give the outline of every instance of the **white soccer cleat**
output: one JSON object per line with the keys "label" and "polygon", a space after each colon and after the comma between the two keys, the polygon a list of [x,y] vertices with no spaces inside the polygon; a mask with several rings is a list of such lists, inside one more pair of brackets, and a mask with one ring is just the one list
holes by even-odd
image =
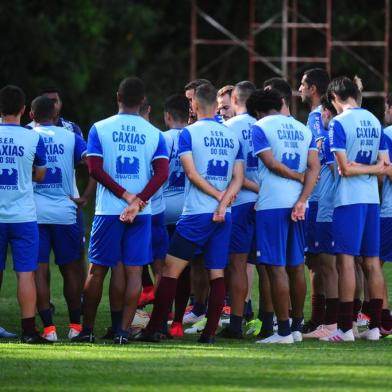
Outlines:
{"label": "white soccer cleat", "polygon": [[137,309],[131,324],[131,328],[134,329],[144,329],[147,325],[150,319],[150,317],[148,313],[142,310],[138,309]]}
{"label": "white soccer cleat", "polygon": [[41,336],[45,339],[51,342],[57,342],[58,340],[55,326],[48,326],[50,327],[45,327],[44,330],[43,334]]}
{"label": "white soccer cleat", "polygon": [[317,327],[317,329],[311,332],[302,335],[304,339],[319,339],[323,338],[328,337],[334,332],[335,332],[337,328],[337,324],[335,323],[336,324],[326,325],[321,325]]}
{"label": "white soccer cleat", "polygon": [[207,322],[207,318],[204,317],[204,318],[193,324],[192,327],[185,329],[184,332],[186,334],[196,334],[201,333],[204,329]]}
{"label": "white soccer cleat", "polygon": [[368,329],[363,332],[359,334],[360,339],[362,339],[372,341],[376,341],[380,340],[380,332],[379,328],[375,327],[377,328]]}
{"label": "white soccer cleat", "polygon": [[188,312],[190,313],[185,314],[183,320],[183,324],[193,324],[205,318],[205,314],[203,314],[199,316],[196,315],[192,312]]}
{"label": "white soccer cleat", "polygon": [[290,344],[294,343],[294,339],[292,334],[290,334],[286,336],[281,336],[276,333],[271,336],[265,339],[260,340],[256,341],[256,344]]}
{"label": "white soccer cleat", "polygon": [[82,329],[82,326],[79,324],[69,324],[69,326],[68,339],[70,340],[78,336]]}
{"label": "white soccer cleat", "polygon": [[320,338],[320,341],[335,342],[354,342],[355,340],[353,332],[353,330],[351,329],[345,332],[344,332],[340,329],[335,330],[330,336],[326,337]]}
{"label": "white soccer cleat", "polygon": [[303,337],[301,332],[299,331],[294,331],[293,330],[292,335],[294,342],[301,342],[303,341]]}

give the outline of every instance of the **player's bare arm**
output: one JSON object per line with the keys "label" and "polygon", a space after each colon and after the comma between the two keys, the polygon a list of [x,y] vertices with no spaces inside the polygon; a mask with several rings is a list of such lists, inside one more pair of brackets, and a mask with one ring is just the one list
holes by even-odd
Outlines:
{"label": "player's bare arm", "polygon": [[46,167],[34,167],[33,174],[33,178],[32,176],[33,181],[37,182],[41,182],[44,180],[46,172]]}
{"label": "player's bare arm", "polygon": [[244,176],[244,181],[242,187],[242,188],[247,189],[255,193],[258,193],[260,189],[259,185],[253,181],[252,181],[248,179]]}
{"label": "player's bare arm", "polygon": [[386,168],[386,164],[383,159],[379,160],[373,165],[359,164],[355,162],[347,160],[347,154],[343,151],[336,151],[335,156],[338,166],[339,174],[344,177],[349,177],[363,175],[376,175],[383,174]]}

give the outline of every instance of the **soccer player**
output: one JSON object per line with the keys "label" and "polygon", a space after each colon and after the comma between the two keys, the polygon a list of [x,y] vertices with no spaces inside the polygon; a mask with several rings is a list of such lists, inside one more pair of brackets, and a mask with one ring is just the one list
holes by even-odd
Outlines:
{"label": "soccer player", "polygon": [[34,184],[34,198],[37,210],[37,219],[39,230],[39,243],[38,268],[35,276],[37,287],[37,308],[44,326],[43,338],[53,341],[57,341],[56,327],[53,322],[50,306],[50,290],[48,282],[50,251],[54,251],[55,261],[59,268],[64,280],[64,294],[67,304],[70,321],[68,338],[71,339],[80,333],[81,301],[82,283],[80,279],[80,247],[79,228],[76,223],[77,211],[77,205],[70,199],[74,193],[73,184],[74,166],[82,160],[86,153],[86,144],[80,136],[61,127],[53,126],[53,120],[56,112],[54,103],[49,97],[41,96],[33,100],[30,113],[36,125],[34,129],[44,140],[48,162],[46,175],[44,181]]}
{"label": "soccer player", "polygon": [[[385,174],[382,191],[382,200],[380,216],[381,216],[381,234],[380,257],[383,263],[388,261],[392,261],[391,233],[392,229],[392,172],[389,166]],[[384,120],[387,126],[384,129],[385,138],[389,153],[389,159],[392,160],[392,92],[387,97],[385,104]],[[392,323],[390,311],[388,305],[387,285],[385,282],[384,298],[380,331],[383,336],[390,335],[392,332]]]}
{"label": "soccer player", "polygon": [[38,134],[20,126],[20,121],[25,109],[25,94],[21,89],[15,86],[7,85],[0,90],[0,109],[2,121],[0,125],[0,189],[1,193],[0,204],[0,270],[4,271],[8,244],[10,244],[13,257],[13,262],[18,284],[17,294],[21,312],[22,342],[32,344],[51,343],[40,336],[36,330],[35,324],[36,302],[37,296],[34,272],[37,268],[37,262],[39,241],[36,209],[34,201],[32,180],[39,182],[44,179],[46,170],[46,160],[45,147],[42,139]]}
{"label": "soccer player", "polygon": [[[163,187],[163,194],[166,206],[165,215],[165,219],[170,237],[174,234],[177,222],[181,215],[184,203],[185,179],[185,173],[180,161],[179,152],[179,138],[182,131],[187,125],[189,110],[189,102],[187,98],[179,94],[168,97],[165,102],[164,109],[164,120],[166,125],[169,129],[163,133],[169,154],[169,176]],[[170,328],[170,334],[174,337],[179,337],[183,336],[183,318],[190,294],[190,275],[189,266],[183,272],[178,281],[175,300],[175,312],[173,322]]]}
{"label": "soccer player", "polygon": [[[310,332],[323,323],[325,312],[325,297],[323,294],[323,283],[318,269],[319,265],[315,254],[314,243],[315,223],[317,214],[318,200],[320,194],[318,185],[317,183],[309,199],[309,207],[306,218],[306,244],[307,248],[306,261],[310,271],[312,294],[312,307],[311,318],[303,327],[303,332]],[[322,142],[327,136],[327,132],[322,125],[320,99],[325,94],[330,79],[328,74],[324,69],[316,68],[306,70],[303,75],[299,89],[302,102],[308,105],[311,111],[308,117],[307,125],[311,130],[315,138],[319,150]],[[319,160],[323,159],[320,153]]]}
{"label": "soccer player", "polygon": [[244,306],[248,292],[248,287],[247,266],[248,256],[254,248],[255,230],[255,212],[254,208],[259,189],[257,172],[258,162],[253,155],[251,135],[251,128],[256,120],[247,113],[246,102],[249,97],[256,89],[255,85],[248,81],[243,81],[236,84],[232,92],[231,99],[231,105],[236,115],[224,123],[225,125],[236,134],[241,144],[244,157],[244,183],[233,204],[232,209],[232,230],[230,244],[230,262],[228,268],[229,291],[231,308],[230,319],[230,325],[219,332],[218,336],[226,338],[242,338],[242,326],[244,311]]}
{"label": "soccer player", "polygon": [[[313,245],[315,254],[318,255],[319,271],[323,285],[325,300],[326,304],[325,309],[325,317],[323,323],[314,330],[310,332],[303,334],[303,338],[307,339],[314,338],[318,339],[329,336],[337,327],[338,306],[339,302],[338,293],[338,277],[336,267],[336,259],[333,248],[332,222],[334,197],[335,193],[334,180],[334,156],[330,149],[329,138],[323,138],[320,148],[321,156],[321,169],[319,179],[319,198],[314,237],[315,241]],[[323,96],[321,100],[322,109],[321,112],[322,122],[324,129],[328,129],[330,122],[337,113],[333,105]]]}
{"label": "soccer player", "polygon": [[189,102],[190,111],[189,114],[188,124],[191,124],[197,121],[196,112],[195,114],[192,110],[192,102],[194,97],[195,91],[196,88],[201,85],[206,83],[210,83],[210,81],[206,79],[196,79],[191,81],[185,85],[184,90],[185,95]]}
{"label": "soccer player", "polygon": [[218,104],[217,112],[223,119],[225,121],[229,120],[231,118],[235,115],[234,110],[232,107],[231,95],[234,88],[234,86],[232,85],[227,85],[219,89],[217,93],[217,106]]}
{"label": "soccer player", "polygon": [[231,217],[227,208],[242,186],[243,178],[243,169],[242,154],[239,142],[236,136],[231,130],[215,121],[214,116],[216,112],[216,90],[210,83],[197,87],[192,102],[193,112],[197,114],[198,121],[181,132],[179,140],[179,154],[187,177],[183,212],[177,224],[176,231],[172,238],[165,264],[162,277],[157,290],[155,303],[149,324],[139,337],[139,340],[155,342],[159,341],[158,330],[175,296],[177,280],[183,270],[194,258],[196,251],[201,248],[204,254],[205,265],[209,272],[210,284],[210,293],[208,302],[207,323],[199,340],[202,343],[213,343],[225,297],[224,270],[228,260],[228,249],[230,237]]}
{"label": "soccer player", "polygon": [[[292,117],[284,116],[278,112],[282,109],[282,97],[276,90],[257,90],[248,100],[249,106],[253,106],[254,113],[249,113],[261,119],[252,126],[252,135],[254,154],[258,156],[261,162],[259,166],[259,183],[262,184],[256,204],[256,223],[257,253],[258,261],[266,265],[270,280],[272,301],[278,322],[278,333],[257,342],[259,343],[292,343],[303,339],[300,331],[303,318],[303,308],[306,291],[303,263],[304,259],[304,230],[303,223],[308,198],[316,182],[319,171],[318,153],[314,138],[309,129]],[[292,323],[290,328],[289,315],[289,301],[291,297],[292,307]]]}
{"label": "soccer player", "polygon": [[355,340],[352,328],[354,293],[355,295],[355,275],[354,256],[363,256],[363,267],[368,281],[370,300],[370,320],[369,329],[362,333],[361,337],[368,340],[379,340],[384,283],[379,257],[380,231],[380,212],[377,176],[385,171],[386,165],[389,161],[380,123],[375,116],[366,110],[359,107],[356,101],[358,89],[354,82],[346,77],[340,77],[333,80],[328,87],[328,99],[335,108],[338,114],[330,124],[329,133],[331,148],[335,156],[336,163],[335,178],[335,191],[333,221],[333,229],[334,251],[337,261],[339,297],[339,308],[337,325],[338,329],[328,337],[321,339],[332,342],[351,341]]}
{"label": "soccer player", "polygon": [[[118,114],[93,124],[88,137],[88,162],[90,174],[99,182],[96,201],[96,207],[89,248],[90,267],[85,287],[83,328],[79,336],[72,340],[76,342],[94,342],[93,328],[98,306],[101,299],[104,279],[108,270],[121,262],[125,272],[125,289],[121,323],[114,340],[117,344],[126,344],[128,340],[128,327],[134,316],[141,288],[142,267],[151,261],[151,208],[147,202],[168,177],[168,159],[165,141],[159,130],[139,116],[139,110],[145,95],[144,83],[136,77],[125,78],[120,84],[117,92]],[[150,174],[152,165],[155,174]]]}

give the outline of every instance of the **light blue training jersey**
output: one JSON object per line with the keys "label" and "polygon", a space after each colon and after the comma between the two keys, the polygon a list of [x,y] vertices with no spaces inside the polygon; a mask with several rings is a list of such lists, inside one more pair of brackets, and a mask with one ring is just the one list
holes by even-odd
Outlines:
{"label": "light blue training jersey", "polygon": [[[308,155],[309,150],[317,150],[314,137],[309,129],[304,125],[292,117],[279,114],[273,114],[265,117],[254,124],[252,128],[252,134],[254,153],[256,155],[264,151],[271,150],[274,157],[289,168],[293,170],[301,173],[305,171],[307,167]],[[256,211],[260,210],[284,208],[292,208],[296,202],[302,190],[303,186],[300,182],[278,176],[267,168],[260,159],[259,166],[259,180],[261,185],[256,205]]]}
{"label": "light blue training jersey", "polygon": [[83,139],[77,134],[64,128],[52,125],[42,125],[33,129],[42,137],[45,145],[47,160],[47,169],[44,181],[38,183],[34,183],[34,195],[37,211],[37,222],[40,224],[58,224],[67,225],[76,223],[77,206],[70,198],[74,193],[74,166],[82,160],[87,151],[87,146]]}
{"label": "light blue training jersey", "polygon": [[33,192],[32,173],[33,167],[44,167],[46,163],[45,147],[42,139],[37,133],[18,125],[4,124],[0,124],[0,223],[12,223],[33,222],[37,220],[36,209]]}
{"label": "light blue training jersey", "polygon": [[[166,208],[165,202],[163,194],[163,186],[161,186],[153,196],[152,196],[150,201],[151,205],[151,211],[152,215],[155,215],[160,214],[164,212]],[[163,136],[163,132],[160,131]]]}
{"label": "light blue training jersey", "polygon": [[[236,160],[243,160],[242,150],[238,139],[234,132],[224,125],[220,124],[213,119],[208,118],[202,119],[182,130],[179,139],[179,156],[187,154],[192,154],[193,159],[197,172],[214,187],[220,191],[224,191],[228,186],[232,178],[234,164]],[[216,199],[206,194],[186,179],[185,188],[185,197],[182,215],[191,215],[215,212],[219,204]]]}
{"label": "light blue training jersey", "polygon": [[[342,113],[336,116],[331,122],[329,128],[329,135],[332,152],[345,152],[348,161],[354,161],[361,164],[374,165],[377,160],[379,152],[387,152],[385,142],[385,137],[383,134],[380,122],[373,114],[366,110],[358,107],[346,110]],[[334,205],[335,207],[362,203],[367,204],[379,204],[379,197],[377,177],[373,175],[364,175],[348,177],[343,177],[339,175],[336,162],[335,167],[335,194]]]}
{"label": "light blue training jersey", "polygon": [[[244,160],[244,176],[249,180],[258,184],[258,158],[253,155],[253,146],[251,134],[251,127],[256,121],[256,119],[247,113],[242,113],[228,120],[224,124],[236,134],[241,144]],[[233,204],[233,207],[247,203],[254,202],[257,200],[257,194],[248,189],[242,188],[238,194]]]}
{"label": "light blue training jersey", "polygon": [[[382,193],[382,200],[381,207],[380,216],[384,218],[392,218],[392,182],[388,176],[385,176],[383,184]],[[392,124],[391,126],[384,128],[384,132],[386,145],[389,153],[390,162],[392,162]]]}
{"label": "light blue training jersey", "polygon": [[[88,136],[87,151],[87,156],[97,156],[103,158],[103,169],[118,183],[130,193],[136,194],[142,191],[147,184],[151,177],[151,164],[153,160],[163,158],[168,159],[165,141],[160,131],[151,124],[138,115],[121,113],[95,123],[91,128]],[[115,196],[109,189],[98,183],[96,195],[95,215],[120,215],[127,205],[125,201]],[[151,214],[151,207],[150,203],[138,214]]]}
{"label": "light blue training jersey", "polygon": [[169,176],[163,187],[163,193],[166,205],[165,218],[166,223],[171,225],[176,224],[182,212],[184,203],[185,179],[185,173],[182,166],[179,155],[179,139],[182,129],[171,129],[163,133],[165,139],[169,156]]}

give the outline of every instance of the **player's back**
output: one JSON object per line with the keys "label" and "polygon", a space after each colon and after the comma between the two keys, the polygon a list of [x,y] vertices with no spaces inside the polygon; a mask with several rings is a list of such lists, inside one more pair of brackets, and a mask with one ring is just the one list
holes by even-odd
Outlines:
{"label": "player's back", "polygon": [[[342,113],[338,115],[331,121],[330,128],[330,136],[332,151],[338,152],[343,150],[346,154],[347,160],[361,164],[372,165],[376,163],[380,149],[381,138],[382,134],[381,125],[378,119],[370,112],[362,108],[353,108],[346,110]],[[335,177],[336,185],[335,206],[363,203],[379,204],[379,200],[377,180],[376,176],[363,175],[348,177],[339,176],[336,164]]]}
{"label": "player's back", "polygon": [[[233,131],[212,119],[202,119],[191,125],[183,130],[180,137],[180,155],[185,154],[184,145],[187,145],[188,152],[191,151],[193,159],[197,172],[214,187],[221,191],[225,190],[230,182],[232,177],[234,164],[240,149],[239,140]],[[191,214],[210,213],[214,212],[218,204],[214,198],[201,191],[187,179],[185,186],[185,198],[183,214],[189,215]]]}
{"label": "player's back", "polygon": [[[246,178],[258,184],[258,158],[254,156],[253,151],[251,132],[252,125],[256,122],[256,119],[247,113],[243,113],[232,118],[225,122],[225,125],[234,132],[240,141],[244,158],[244,174]],[[257,197],[257,194],[243,187],[238,194],[236,199],[233,204],[234,206],[256,201]]]}
{"label": "player's back", "polygon": [[0,124],[0,190],[1,194],[0,203],[0,222],[15,223],[36,221],[36,209],[33,196],[32,169],[33,165],[39,166],[39,162],[35,162],[38,144],[41,143],[39,135],[31,130],[15,125]]}
{"label": "player's back", "polygon": [[[262,132],[265,136],[265,148],[259,149],[255,146],[255,153],[257,154],[266,150],[271,150],[275,159],[284,164],[290,169],[301,173],[306,170],[309,149],[313,149],[317,150],[312,133],[307,127],[292,117],[279,114],[267,116],[256,122],[252,129],[252,132]],[[296,181],[279,176],[272,172],[260,161],[259,170],[259,179],[262,184],[258,199],[256,205],[256,210],[280,208],[291,208],[297,200],[302,189],[302,184]]]}
{"label": "player's back", "polygon": [[[99,156],[103,158],[103,168],[112,178],[129,192],[135,194],[141,192],[151,177],[151,160],[163,157],[167,158],[166,149],[161,148],[164,143],[163,137],[158,129],[145,120],[141,116],[129,114],[118,114],[98,122],[94,124],[90,131],[88,141],[88,156]],[[121,200],[114,195],[104,186],[98,183],[96,202],[96,215],[115,215],[120,214],[126,205],[125,201]],[[151,214],[151,208],[148,204],[141,214]]]}
{"label": "player's back", "polygon": [[76,220],[76,205],[70,198],[74,193],[74,166],[81,158],[81,154],[86,152],[86,146],[84,141],[74,133],[64,128],[52,125],[46,126],[39,126],[33,129],[43,138],[47,155],[47,171],[44,179],[42,182],[34,184],[34,194],[37,207],[37,221],[41,224],[73,224]]}

